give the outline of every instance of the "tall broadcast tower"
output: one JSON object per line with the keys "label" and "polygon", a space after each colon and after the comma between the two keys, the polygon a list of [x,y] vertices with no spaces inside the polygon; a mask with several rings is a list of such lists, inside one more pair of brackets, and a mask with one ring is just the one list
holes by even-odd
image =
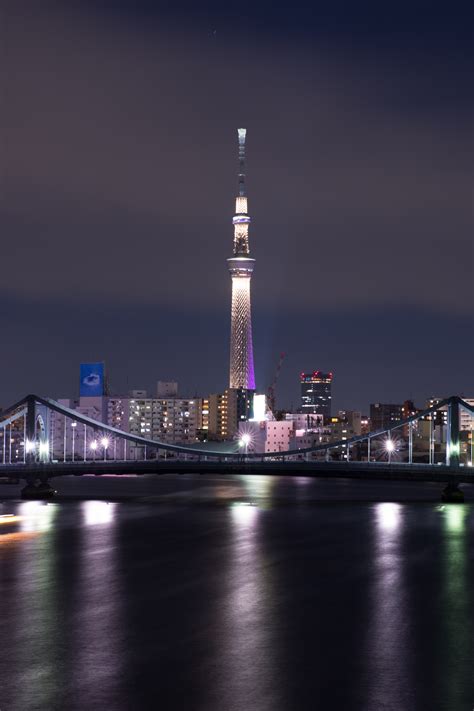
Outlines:
{"label": "tall broadcast tower", "polygon": [[249,245],[248,230],[250,222],[250,218],[248,214],[245,184],[245,149],[246,129],[238,128],[239,158],[238,195],[236,199],[236,213],[233,218],[234,232],[233,257],[227,260],[232,281],[231,332],[230,357],[230,388],[248,391],[255,391],[255,385],[251,316],[250,283],[255,260],[249,257]]}

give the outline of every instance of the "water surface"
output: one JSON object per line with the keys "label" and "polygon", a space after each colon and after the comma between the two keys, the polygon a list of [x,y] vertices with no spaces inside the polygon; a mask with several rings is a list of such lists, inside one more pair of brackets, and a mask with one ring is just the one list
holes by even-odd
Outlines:
{"label": "water surface", "polygon": [[164,709],[224,711],[363,710],[470,710],[474,705],[474,552],[474,506],[440,505],[438,487],[331,482],[301,478],[172,476],[156,478],[66,478],[56,484],[63,496],[56,503],[20,502],[14,487],[0,487],[0,514],[13,513],[19,518],[0,526],[0,708],[10,711],[65,709]]}

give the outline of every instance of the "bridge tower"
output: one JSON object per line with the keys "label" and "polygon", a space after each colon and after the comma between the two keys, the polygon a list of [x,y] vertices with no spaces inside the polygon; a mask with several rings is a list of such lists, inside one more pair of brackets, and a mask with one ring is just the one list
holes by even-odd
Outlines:
{"label": "bridge tower", "polygon": [[26,454],[25,459],[25,463],[32,464],[35,460],[36,423],[36,404],[34,396],[30,395],[26,398],[27,411],[26,409],[25,446],[25,450]]}
{"label": "bridge tower", "polygon": [[459,412],[460,406],[458,397],[451,397],[448,403],[447,412],[447,426],[446,449],[446,466],[459,466],[460,462],[460,414]]}
{"label": "bridge tower", "polygon": [[250,257],[248,229],[251,220],[248,211],[245,181],[245,150],[246,128],[238,128],[239,161],[238,190],[236,201],[235,214],[233,218],[234,232],[233,255],[228,261],[228,266],[232,281],[231,332],[230,355],[230,372],[229,385],[230,389],[238,389],[244,394],[255,390],[255,382],[251,315],[250,283],[254,267],[255,260]]}

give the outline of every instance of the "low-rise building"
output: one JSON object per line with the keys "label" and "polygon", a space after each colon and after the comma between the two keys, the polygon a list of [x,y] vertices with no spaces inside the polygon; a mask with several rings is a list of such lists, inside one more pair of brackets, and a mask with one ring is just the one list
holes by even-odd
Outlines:
{"label": "low-rise building", "polygon": [[338,417],[347,424],[349,428],[353,431],[354,435],[357,436],[362,434],[362,416],[360,411],[350,410],[339,410]]}
{"label": "low-rise building", "polygon": [[322,427],[324,423],[324,416],[320,413],[285,413],[285,420],[293,423],[293,428],[297,431],[310,431]]}
{"label": "low-rise building", "polygon": [[245,446],[248,452],[267,453],[275,453],[288,451],[291,447],[295,432],[293,422],[285,420],[263,420],[259,421],[253,420],[240,423],[239,430],[239,437],[242,444],[247,436],[248,442]]}

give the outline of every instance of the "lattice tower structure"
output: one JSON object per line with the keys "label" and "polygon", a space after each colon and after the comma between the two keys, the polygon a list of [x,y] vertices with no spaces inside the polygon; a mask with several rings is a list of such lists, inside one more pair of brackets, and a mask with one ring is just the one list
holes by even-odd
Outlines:
{"label": "lattice tower structure", "polygon": [[250,284],[255,262],[250,256],[248,231],[251,219],[248,213],[248,207],[245,182],[245,151],[246,129],[240,128],[238,132],[239,162],[238,187],[235,212],[233,219],[234,231],[233,256],[227,260],[232,282],[230,363],[229,388],[255,391],[255,383],[252,330]]}

